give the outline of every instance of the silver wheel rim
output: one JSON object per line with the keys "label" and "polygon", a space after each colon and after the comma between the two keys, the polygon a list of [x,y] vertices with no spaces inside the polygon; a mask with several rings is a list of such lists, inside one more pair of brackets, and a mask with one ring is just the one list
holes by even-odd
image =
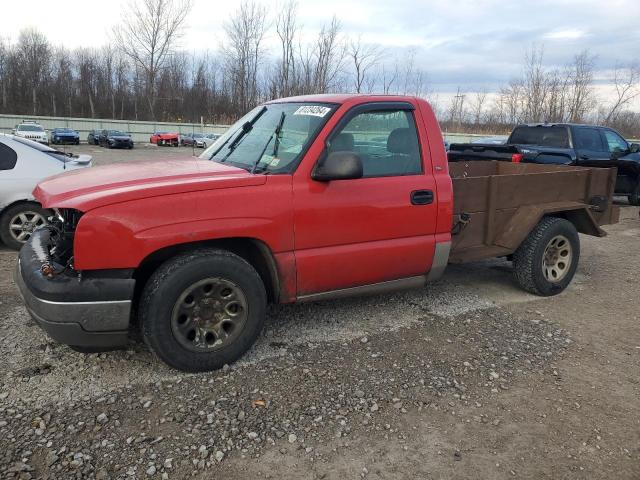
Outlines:
{"label": "silver wheel rim", "polygon": [[563,235],[557,235],[550,240],[545,249],[542,262],[543,272],[546,280],[553,283],[557,283],[561,281],[565,278],[571,267],[572,263],[572,247],[568,238]]}
{"label": "silver wheel rim", "polygon": [[186,349],[193,352],[210,352],[224,347],[234,342],[241,333],[246,323],[248,314],[248,305],[246,297],[240,288],[234,283],[228,280],[219,278],[208,278],[197,282],[186,288],[178,298],[172,311],[171,324],[172,333],[178,342]]}
{"label": "silver wheel rim", "polygon": [[35,229],[47,223],[44,216],[37,212],[33,211],[23,211],[14,216],[9,223],[9,230],[13,239],[21,243],[25,243],[30,237]]}

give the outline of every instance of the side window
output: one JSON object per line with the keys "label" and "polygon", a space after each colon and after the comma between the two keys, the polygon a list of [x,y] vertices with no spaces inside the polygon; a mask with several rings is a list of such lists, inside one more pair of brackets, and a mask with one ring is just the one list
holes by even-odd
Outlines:
{"label": "side window", "polygon": [[0,143],[0,171],[5,170],[12,170],[15,166],[17,162],[17,155],[15,151],[7,145]]}
{"label": "side window", "polygon": [[329,152],[340,151],[352,151],[358,154],[362,160],[364,177],[398,176],[422,173],[422,166],[419,143],[414,118],[412,112],[408,110],[385,110],[383,111],[369,111],[356,115],[333,137],[329,147]]}
{"label": "side window", "polygon": [[615,132],[610,130],[604,130],[604,134],[608,147],[608,151],[612,153],[617,152],[623,152],[628,150],[628,143],[619,135]]}
{"label": "side window", "polygon": [[599,129],[578,127],[573,130],[574,138],[575,148],[581,150],[587,150],[601,152],[607,151],[602,141]]}

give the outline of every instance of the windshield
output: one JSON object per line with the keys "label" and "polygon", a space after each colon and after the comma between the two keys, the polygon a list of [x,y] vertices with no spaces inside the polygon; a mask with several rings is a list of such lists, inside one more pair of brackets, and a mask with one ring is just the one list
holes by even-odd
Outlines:
{"label": "windshield", "polygon": [[57,133],[74,133],[76,132],[72,130],[67,128],[59,128],[52,130]]}
{"label": "windshield", "polygon": [[531,145],[562,148],[569,148],[568,128],[561,126],[521,126],[514,129],[509,140],[510,144]]}
{"label": "windshield", "polygon": [[19,131],[43,132],[43,129],[41,126],[37,125],[19,125],[18,128]]}
{"label": "windshield", "polygon": [[112,130],[108,132],[109,135],[114,136],[127,136],[127,134],[123,132],[115,130]]}
{"label": "windshield", "polygon": [[294,169],[301,155],[334,111],[335,105],[315,103],[277,103],[256,107],[233,125],[208,148],[201,154],[200,158],[234,165],[250,171],[288,173]]}

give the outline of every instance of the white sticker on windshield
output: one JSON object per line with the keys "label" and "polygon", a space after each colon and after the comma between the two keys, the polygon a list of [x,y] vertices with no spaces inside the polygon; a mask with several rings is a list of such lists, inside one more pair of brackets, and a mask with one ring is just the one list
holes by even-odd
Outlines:
{"label": "white sticker on windshield", "polygon": [[307,115],[312,116],[323,117],[330,112],[331,108],[322,106],[302,106],[297,109],[294,113],[294,115]]}

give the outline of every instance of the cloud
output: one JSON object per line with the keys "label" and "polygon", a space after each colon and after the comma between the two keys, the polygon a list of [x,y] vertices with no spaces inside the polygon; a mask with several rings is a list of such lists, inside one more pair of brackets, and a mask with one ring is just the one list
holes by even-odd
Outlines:
{"label": "cloud", "polygon": [[[520,0],[516,1],[486,0],[298,0],[298,22],[305,40],[313,41],[323,24],[329,23],[334,14],[342,22],[344,34],[353,37],[361,36],[363,41],[382,45],[389,53],[386,57],[387,62],[401,61],[411,48],[416,52],[416,66],[427,72],[432,91],[455,91],[458,86],[467,91],[481,89],[495,90],[515,76],[521,75],[524,52],[534,44],[544,47],[544,63],[549,68],[560,68],[581,51],[588,50],[596,56],[597,77],[601,79],[617,63],[640,58],[640,29],[637,24],[640,17],[640,0]],[[78,46],[98,46],[107,43],[109,27],[119,21],[128,0],[112,0],[97,22],[94,10],[86,8],[82,0],[68,0],[64,9],[54,8],[49,1],[31,0],[29,17],[24,17],[20,2],[7,2],[3,7],[3,18],[16,19],[3,26],[3,34],[16,39],[19,30],[30,24],[35,25],[54,42],[72,48]],[[212,2],[208,0],[195,0],[182,44],[189,51],[217,50],[223,37],[223,24],[238,7],[240,2]],[[272,21],[284,0],[256,0],[266,6]],[[273,58],[278,55],[277,36],[272,32],[264,38]]]}
{"label": "cloud", "polygon": [[556,30],[548,33],[543,36],[544,39],[553,40],[573,40],[580,39],[588,34],[583,30],[575,28]]}

